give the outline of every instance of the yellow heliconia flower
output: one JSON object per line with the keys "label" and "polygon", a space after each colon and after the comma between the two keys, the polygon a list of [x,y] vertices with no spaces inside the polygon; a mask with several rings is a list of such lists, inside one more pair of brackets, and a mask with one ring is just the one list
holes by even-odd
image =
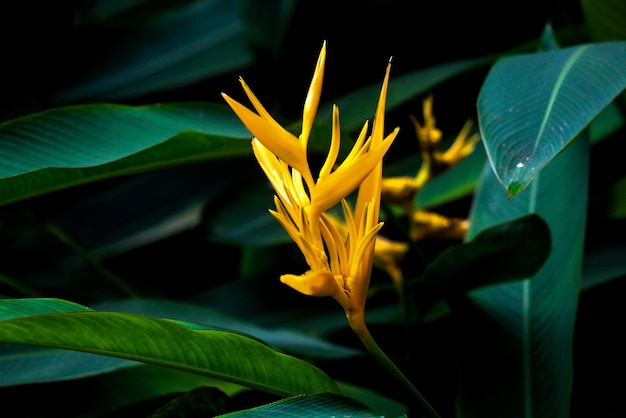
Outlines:
{"label": "yellow heliconia flower", "polygon": [[[433,100],[433,96],[429,95],[423,102],[423,114],[424,122],[420,123],[415,117],[411,116],[411,119],[415,128],[424,160],[424,164],[422,170],[418,173],[417,178],[424,177],[424,182],[457,164],[467,156],[472,153],[480,138],[479,134],[469,135],[473,124],[471,121],[467,121],[451,146],[444,152],[437,151],[435,147],[442,137],[442,132],[436,126],[436,121],[432,112]],[[428,174],[424,173],[425,170]]]}
{"label": "yellow heliconia flower", "polygon": [[417,174],[413,177],[405,176],[384,178],[382,194],[389,202],[402,205],[409,214],[412,208],[412,202],[418,192],[423,188],[426,183],[444,171],[451,168],[472,153],[480,139],[478,134],[471,135],[472,121],[467,121],[451,146],[444,152],[439,151],[435,148],[442,138],[442,133],[436,126],[436,120],[433,113],[433,96],[429,95],[423,102],[423,123],[411,115],[411,119],[417,135],[422,157],[422,164]]}
{"label": "yellow heliconia flower", "polygon": [[[367,137],[368,123],[365,123],[351,151],[341,164],[336,166],[340,145],[340,124],[338,107],[333,107],[330,150],[315,180],[307,160],[307,144],[319,103],[325,64],[326,46],[324,42],[304,105],[301,135],[297,137],[280,126],[268,113],[242,79],[242,85],[256,112],[250,110],[225,94],[224,98],[253,135],[252,144],[254,154],[276,193],[275,200],[276,210],[270,211],[302,251],[310,270],[300,275],[286,274],[281,277],[281,281],[304,294],[316,296],[331,296],[339,302],[349,317],[354,313],[363,313],[372,266],[375,238],[382,225],[378,220],[382,177],[382,159],[398,133],[398,128],[384,138],[384,111],[390,68],[388,64],[373,124],[371,136]],[[326,211],[341,203],[348,235],[342,233]],[[359,192],[353,209],[346,199],[357,187]]]}

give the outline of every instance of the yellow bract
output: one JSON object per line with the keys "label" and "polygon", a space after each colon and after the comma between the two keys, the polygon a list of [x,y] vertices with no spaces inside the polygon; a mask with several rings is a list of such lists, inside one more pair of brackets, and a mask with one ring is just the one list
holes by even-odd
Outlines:
{"label": "yellow bract", "polygon": [[[252,145],[255,156],[274,189],[276,210],[270,211],[299,247],[311,269],[302,275],[284,274],[280,280],[304,294],[315,296],[332,296],[342,305],[349,317],[353,314],[362,315],[371,272],[376,234],[383,224],[378,221],[380,202],[383,158],[398,133],[398,127],[388,136],[384,136],[384,112],[390,67],[387,68],[370,136],[367,138],[368,122],[364,125],[348,156],[337,166],[340,143],[340,124],[338,107],[333,106],[330,150],[315,180],[307,160],[307,145],[319,103],[325,64],[326,46],[324,42],[304,105],[301,135],[296,137],[278,124],[265,109],[242,79],[242,85],[256,113],[224,94],[225,100],[253,135]],[[347,234],[342,231],[326,211],[341,203]],[[358,188],[358,193],[354,209],[345,199]]]}

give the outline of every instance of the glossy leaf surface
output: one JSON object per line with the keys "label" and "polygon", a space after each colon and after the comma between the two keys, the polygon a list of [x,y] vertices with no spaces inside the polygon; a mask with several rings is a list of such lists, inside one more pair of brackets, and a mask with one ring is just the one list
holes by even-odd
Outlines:
{"label": "glossy leaf surface", "polygon": [[0,159],[5,162],[0,169],[0,203],[4,204],[40,194],[106,178],[206,159],[250,154],[249,134],[235,119],[226,106],[206,104],[174,104],[141,106],[137,107],[108,104],[65,107],[35,114],[0,124]]}
{"label": "glossy leaf surface", "polygon": [[505,188],[509,196],[514,196],[521,192],[538,174],[548,164],[626,87],[626,42],[615,42],[579,45],[559,50],[504,57],[493,66],[482,87],[478,99],[479,122],[488,158],[499,180]]}
{"label": "glossy leaf surface", "polygon": [[218,416],[224,418],[255,417],[271,416],[276,417],[313,416],[321,417],[350,416],[355,416],[367,418],[376,417],[381,417],[381,415],[376,414],[365,405],[351,398],[333,393],[321,393],[323,394],[303,395],[289,398],[265,405],[247,410],[239,411]]}
{"label": "glossy leaf surface", "polygon": [[[218,378],[281,396],[329,391],[334,392],[339,391],[335,383],[321,371],[308,363],[277,351],[261,341],[242,334],[207,326],[128,313],[86,311],[82,312],[57,313],[19,317],[0,322],[0,342],[24,344],[80,351],[111,356],[148,363]],[[20,300],[6,301],[10,308]]]}
{"label": "glossy leaf surface", "polygon": [[[582,135],[546,167],[530,186],[516,197],[507,198],[490,166],[486,165],[477,192],[470,219],[471,225],[469,239],[488,226],[531,213],[537,213],[548,223],[553,239],[551,253],[543,267],[530,279],[497,285],[473,291],[469,294],[470,308],[466,309],[463,321],[470,345],[465,347],[459,407],[463,412],[462,417],[569,417],[573,371],[572,344],[581,277],[587,202],[588,156],[589,151],[588,136]],[[491,396],[482,396],[486,390]]]}
{"label": "glossy leaf surface", "polygon": [[426,269],[417,282],[415,292],[417,297],[428,297],[432,300],[453,296],[451,292],[462,293],[473,289],[507,281],[517,280],[534,275],[539,270],[550,254],[551,246],[550,232],[546,223],[535,213],[514,220],[495,225],[483,230],[469,241],[449,248],[427,265]]}

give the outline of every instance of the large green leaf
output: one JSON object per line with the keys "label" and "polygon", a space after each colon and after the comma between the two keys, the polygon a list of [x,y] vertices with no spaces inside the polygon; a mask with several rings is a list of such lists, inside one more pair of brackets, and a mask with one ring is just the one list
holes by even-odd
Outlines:
{"label": "large green leaf", "polygon": [[29,197],[101,179],[179,164],[221,157],[250,155],[249,134],[225,105],[190,103],[181,104],[152,105],[135,107],[121,105],[103,104],[65,107],[42,112],[16,119],[0,124],[0,205]]}
{"label": "large green leaf", "polygon": [[546,223],[535,213],[514,220],[491,226],[483,230],[469,241],[449,247],[431,262],[427,266],[425,270],[413,287],[416,298],[431,301],[441,298],[452,297],[473,289],[507,281],[517,280],[531,276],[539,270],[550,254],[551,244],[550,232]]}
{"label": "large green leaf", "polygon": [[497,285],[474,291],[469,294],[470,306],[461,313],[466,337],[463,352],[458,411],[462,411],[461,417],[499,418],[514,417],[534,417],[569,418],[572,385],[573,335],[581,277],[587,201],[588,158],[589,151],[588,136],[584,133],[546,167],[529,187],[516,197],[508,199],[490,165],[486,165],[478,186],[470,219],[469,239],[491,225],[532,213],[538,213],[548,224],[553,238],[551,254],[539,272],[527,280]]}
{"label": "large green leaf", "polygon": [[346,417],[352,416],[365,417],[381,417],[381,415],[375,413],[365,405],[358,401],[349,397],[332,393],[323,393],[319,394],[305,394],[285,399],[265,405],[246,410],[238,411],[217,416],[223,418],[254,417],[294,417],[298,416],[331,417],[343,416]]}
{"label": "large green leaf", "polygon": [[[309,358],[324,359],[338,359],[360,355],[361,351],[322,340],[294,330],[264,328],[215,310],[189,303],[156,299],[134,299],[98,303],[93,305],[97,310],[133,313],[157,317],[204,323],[210,322],[213,326],[245,333],[260,339],[292,355]],[[137,365],[138,363],[116,358],[79,352],[28,346],[0,346],[0,367],[3,377],[0,386],[74,379],[103,373],[118,369]],[[6,300],[0,306],[0,320],[29,315],[81,311],[88,309],[83,306],[62,300],[34,299]]]}
{"label": "large green leaf", "polygon": [[481,88],[478,100],[479,123],[488,158],[499,180],[506,189],[509,196],[513,196],[521,192],[553,158],[561,152],[626,86],[626,42],[608,42],[603,43],[579,45],[559,50],[505,57],[495,63]]}
{"label": "large green leaf", "polygon": [[[282,396],[322,392],[339,392],[336,383],[321,371],[308,363],[275,350],[261,341],[242,334],[194,323],[183,322],[129,313],[84,311],[80,312],[54,313],[6,319],[0,322],[0,341],[4,342],[66,349],[111,356],[148,363],[213,377]],[[0,303],[15,307],[22,300],[5,300]]]}
{"label": "large green leaf", "polygon": [[[122,33],[113,32],[109,38],[114,40],[107,47],[112,52],[99,54],[87,69],[85,78],[53,97],[54,103],[64,103],[98,99],[107,101],[124,99],[144,94],[185,86],[209,77],[226,73],[249,65],[253,60],[253,55],[247,43],[235,3],[228,0],[204,0],[186,3],[185,7],[173,9],[153,22],[127,30]],[[157,10],[154,5],[135,12],[147,16],[146,11],[154,14]],[[117,11],[92,12],[105,15],[99,19],[107,19],[107,15]]]}

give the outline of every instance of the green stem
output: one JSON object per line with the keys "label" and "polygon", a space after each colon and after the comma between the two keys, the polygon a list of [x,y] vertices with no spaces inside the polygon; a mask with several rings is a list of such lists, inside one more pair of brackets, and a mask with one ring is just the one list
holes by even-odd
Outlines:
{"label": "green stem", "polygon": [[375,341],[367,328],[364,321],[348,316],[348,319],[352,328],[355,332],[370,354],[395,378],[405,387],[416,402],[418,407],[423,413],[423,417],[436,418],[440,418],[440,416],[417,389],[395,364],[388,357]]}
{"label": "green stem", "polygon": [[130,297],[135,298],[139,297],[135,290],[127,284],[124,280],[101,264],[99,259],[86,249],[81,246],[69,236],[60,228],[52,223],[48,223],[46,226],[46,230],[72,249],[84,260],[94,268],[114,285],[117,287]]}

